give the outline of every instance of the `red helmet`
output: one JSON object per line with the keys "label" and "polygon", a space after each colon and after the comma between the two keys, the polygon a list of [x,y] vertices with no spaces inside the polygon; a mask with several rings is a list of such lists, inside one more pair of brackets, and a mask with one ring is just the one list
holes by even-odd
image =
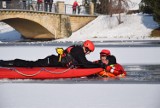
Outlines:
{"label": "red helmet", "polygon": [[110,55],[110,51],[106,49],[103,49],[100,53],[101,57],[103,55],[107,56]]}
{"label": "red helmet", "polygon": [[92,41],[88,40],[86,40],[83,44],[84,47],[87,48],[92,52],[94,51],[95,47]]}

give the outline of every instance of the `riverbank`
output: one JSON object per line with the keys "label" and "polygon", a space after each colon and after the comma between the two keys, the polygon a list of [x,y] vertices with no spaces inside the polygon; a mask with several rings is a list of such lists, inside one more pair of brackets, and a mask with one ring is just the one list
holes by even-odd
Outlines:
{"label": "riverbank", "polygon": [[158,37],[159,39],[160,35],[160,27],[155,29],[151,32],[151,36],[157,38]]}
{"label": "riverbank", "polygon": [[[157,23],[153,20],[153,16],[149,15],[141,14],[133,14],[131,15],[122,15],[122,19],[123,23],[119,24],[118,23],[117,19],[117,15],[113,15],[113,17],[112,17],[105,15],[101,15],[93,21],[89,23],[84,27],[77,31],[73,33],[72,34],[70,37],[62,39],[58,39],[55,41],[83,41],[87,39],[93,40],[94,41],[121,40],[158,40],[160,39],[159,35],[159,31],[158,33],[155,29],[159,27],[158,23]],[[15,41],[23,40],[18,32],[16,31],[12,28],[7,25],[1,25],[0,28],[0,40],[1,42],[12,41],[12,40]],[[153,34],[154,36],[154,34],[158,35],[158,37],[154,37],[150,36]],[[155,30],[154,32],[151,31]]]}

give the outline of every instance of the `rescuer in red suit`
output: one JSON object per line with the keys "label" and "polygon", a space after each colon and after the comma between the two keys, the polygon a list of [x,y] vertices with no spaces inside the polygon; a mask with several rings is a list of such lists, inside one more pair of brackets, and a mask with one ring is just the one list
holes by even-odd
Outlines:
{"label": "rescuer in red suit", "polygon": [[95,62],[101,64],[99,65],[103,66],[104,70],[98,73],[98,74],[88,76],[92,78],[93,77],[99,77],[97,76],[106,77],[113,77],[111,78],[120,77],[124,77],[126,76],[126,72],[122,66],[123,65],[118,64],[116,60],[116,57],[112,55],[111,54],[109,50],[107,49],[103,49],[100,53],[100,60],[95,61]]}
{"label": "rescuer in red suit", "polygon": [[101,76],[106,77],[117,77],[115,76],[120,77],[125,77],[127,74],[123,67],[122,68],[122,64],[121,66],[118,62],[117,64],[116,57],[112,55],[108,55],[106,58],[106,61],[104,60],[101,62],[106,64],[106,69],[105,67],[104,71],[97,73]]}

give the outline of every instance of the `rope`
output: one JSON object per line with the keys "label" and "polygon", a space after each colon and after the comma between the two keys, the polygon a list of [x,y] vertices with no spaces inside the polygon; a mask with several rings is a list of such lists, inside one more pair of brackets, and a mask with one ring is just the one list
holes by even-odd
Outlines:
{"label": "rope", "polygon": [[52,71],[48,70],[44,68],[44,71],[54,74],[60,74],[65,73],[71,69],[72,68],[69,68],[65,70],[60,72]]}
{"label": "rope", "polygon": [[24,76],[31,77],[38,75],[43,69],[41,69],[37,72],[33,74],[25,74],[21,72],[15,68],[11,69],[18,73]]}
{"label": "rope", "polygon": [[26,74],[20,71],[15,68],[1,67],[0,68],[5,69],[12,70],[23,76],[30,77],[36,76],[37,75],[43,71],[48,72],[52,74],[61,74],[66,72],[70,70],[72,68],[69,68],[63,71],[59,71],[61,72],[47,70],[46,68],[42,68],[37,72],[33,74]]}

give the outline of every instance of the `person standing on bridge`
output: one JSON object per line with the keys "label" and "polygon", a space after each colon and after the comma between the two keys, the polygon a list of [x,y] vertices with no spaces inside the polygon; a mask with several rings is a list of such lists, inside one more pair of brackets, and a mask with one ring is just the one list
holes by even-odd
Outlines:
{"label": "person standing on bridge", "polygon": [[36,11],[37,9],[36,10],[37,0],[32,0],[32,2],[33,10]]}
{"label": "person standing on bridge", "polygon": [[38,10],[39,12],[40,10],[43,11],[43,0],[37,0],[37,4],[38,8],[37,6]]}
{"label": "person standing on bridge", "polygon": [[37,11],[36,10],[36,6],[37,0],[30,0],[28,1],[29,3],[29,10]]}
{"label": "person standing on bridge", "polygon": [[53,0],[48,0],[49,6],[49,12],[53,12],[52,11]]}
{"label": "person standing on bridge", "polygon": [[78,2],[76,1],[74,1],[72,8],[72,13],[75,14],[76,14],[76,10],[78,6]]}
{"label": "person standing on bridge", "polygon": [[45,0],[45,11],[48,12],[48,6],[49,8],[49,12],[53,12],[52,11],[53,0]]}
{"label": "person standing on bridge", "polygon": [[21,1],[23,2],[22,7],[23,5],[23,9],[27,9],[26,6],[26,0]]}
{"label": "person standing on bridge", "polygon": [[47,13],[48,9],[48,0],[44,0],[44,8],[46,9],[44,9]]}

